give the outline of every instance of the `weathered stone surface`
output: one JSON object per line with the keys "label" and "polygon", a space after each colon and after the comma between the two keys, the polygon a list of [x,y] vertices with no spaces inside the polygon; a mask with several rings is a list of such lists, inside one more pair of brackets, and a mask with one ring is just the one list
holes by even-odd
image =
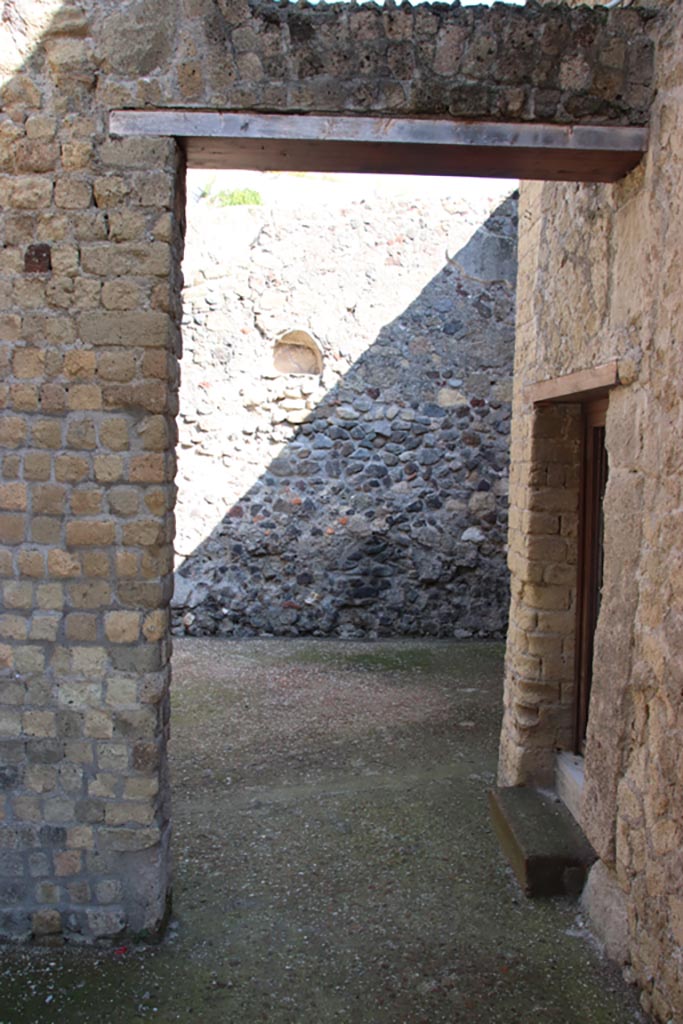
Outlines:
{"label": "weathered stone surface", "polygon": [[[275,195],[264,207],[215,209],[200,203],[192,207],[185,263],[184,381],[181,399],[175,629],[192,634],[247,635],[254,634],[500,636],[505,628],[508,598],[503,546],[506,527],[507,458],[516,236],[516,201],[485,195],[469,201],[456,197],[382,199],[378,193],[335,197],[343,182],[318,183],[319,201],[310,203],[295,179],[279,200]],[[318,342],[321,373],[279,373],[277,339],[295,324]],[[443,391],[456,396],[454,407],[438,400]],[[473,544],[466,558],[456,539]]]}
{"label": "weathered stone surface", "polygon": [[526,895],[533,897],[547,897],[561,895],[576,896],[580,893],[591,865],[597,857],[567,810],[557,798],[528,787],[504,787],[488,791],[489,805],[492,823],[501,847]]}
{"label": "weathered stone surface", "polygon": [[625,894],[614,874],[602,861],[598,861],[591,870],[581,900],[582,909],[587,914],[596,933],[604,945],[607,955],[621,964],[629,963],[628,932],[628,916]]}
{"label": "weathered stone surface", "polygon": [[[524,394],[525,385],[617,359],[623,372],[609,402],[605,437],[610,466],[605,503],[605,574],[595,644],[593,682],[586,752],[582,826],[603,861],[591,878],[587,898],[593,924],[615,958],[629,963],[628,977],[643,988],[643,1007],[661,1021],[677,1020],[683,1011],[683,976],[680,963],[680,852],[683,842],[679,738],[683,722],[680,682],[681,607],[680,458],[681,449],[681,292],[669,270],[683,260],[680,224],[683,164],[682,11],[674,2],[652,28],[659,58],[650,150],[642,166],[614,187],[527,185],[521,191],[515,398],[512,431],[509,547],[512,595],[500,777],[507,784],[547,779],[557,749],[570,749],[573,742],[574,642],[577,458],[567,444],[576,434],[577,406],[533,408]],[[566,592],[566,611],[559,606],[558,569]]]}
{"label": "weathered stone surface", "polygon": [[[627,49],[643,15],[635,15],[628,24],[619,15],[556,7],[547,13],[538,7],[489,9],[483,6],[470,10],[433,6],[416,12],[410,4],[400,4],[388,19],[380,6],[275,5],[265,0],[207,15],[158,0],[138,0],[122,12],[99,4],[100,40],[112,105],[126,106],[165,105],[219,106],[225,109],[336,112],[429,113],[498,120],[547,120],[604,123],[644,122],[650,97],[647,82],[653,47],[645,35],[639,38],[637,76],[627,60]],[[135,74],[145,75],[142,83],[135,85]]]}

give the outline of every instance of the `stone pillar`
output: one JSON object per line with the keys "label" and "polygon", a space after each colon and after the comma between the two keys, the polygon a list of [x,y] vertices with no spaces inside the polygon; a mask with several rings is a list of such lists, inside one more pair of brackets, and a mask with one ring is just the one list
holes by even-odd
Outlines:
{"label": "stone pillar", "polygon": [[506,657],[505,714],[501,744],[500,773],[503,784],[548,784],[553,780],[555,750],[572,748],[573,736],[574,672],[574,644],[576,611],[577,535],[581,425],[580,408],[575,405],[558,405],[527,411],[518,427],[517,446],[526,426],[528,458],[516,465],[514,490],[515,504],[511,508],[509,563],[513,575],[511,608]]}
{"label": "stone pillar", "polygon": [[166,758],[169,671],[168,606],[171,591],[180,266],[182,247],[182,165],[174,142],[166,140],[115,141],[106,138],[105,116],[93,103],[95,56],[75,29],[75,37],[49,39],[42,89],[19,73],[3,89],[0,204],[5,245],[0,252],[0,521],[2,608],[0,615],[0,935],[51,942],[158,933],[166,916],[169,888],[169,809]]}
{"label": "stone pillar", "polygon": [[570,403],[535,407],[526,398],[525,385],[536,379],[536,358],[542,343],[537,337],[536,294],[540,240],[543,223],[543,186],[526,183],[520,195],[520,218],[517,326],[511,452],[508,562],[511,573],[511,603],[506,659],[504,715],[501,737],[499,771],[501,785],[548,784],[553,780],[555,750],[571,748],[574,687],[574,653],[577,541],[581,423],[579,407]]}

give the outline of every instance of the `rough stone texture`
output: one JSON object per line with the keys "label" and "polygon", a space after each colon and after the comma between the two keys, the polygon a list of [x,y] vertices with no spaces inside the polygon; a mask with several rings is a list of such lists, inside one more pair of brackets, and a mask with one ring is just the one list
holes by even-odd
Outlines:
{"label": "rough stone texture", "polygon": [[[507,620],[508,590],[504,549],[507,521],[507,475],[516,262],[516,197],[500,202],[503,187],[461,198],[408,199],[344,193],[343,182],[320,183],[313,203],[302,195],[316,186],[292,181],[289,195],[262,207],[192,208],[185,262],[183,386],[181,400],[176,549],[179,557],[174,604],[178,632],[245,636],[255,634],[501,636]],[[273,366],[276,340],[294,325],[316,339],[323,359],[322,374],[279,374]]]}
{"label": "rough stone texture", "polygon": [[[623,890],[628,917],[630,976],[643,987],[643,1006],[661,1020],[680,1020],[683,1009],[681,854],[683,847],[681,748],[683,705],[681,701],[682,550],[680,523],[682,430],[681,408],[683,295],[677,268],[683,259],[683,79],[683,5],[676,1],[657,22],[657,97],[653,110],[651,148],[641,167],[616,186],[524,186],[520,203],[516,392],[513,418],[510,529],[512,604],[507,664],[506,710],[501,749],[501,778],[509,784],[546,779],[556,747],[567,747],[573,684],[569,671],[573,639],[574,577],[555,572],[571,561],[571,522],[576,512],[576,492],[553,467],[572,464],[571,411],[533,410],[525,399],[523,385],[618,358],[622,384],[611,393],[605,434],[611,469],[606,493],[605,582],[597,632],[587,750],[583,825],[587,835]],[[547,538],[567,536],[564,550],[556,544],[537,554],[537,531]],[[551,446],[538,446],[549,415],[555,419]]]}
{"label": "rough stone texture", "polygon": [[[171,591],[180,274],[184,209],[182,163],[175,142],[159,139],[109,139],[107,115],[117,107],[183,106],[406,114],[643,123],[650,97],[651,50],[639,12],[525,8],[316,8],[249,5],[245,0],[84,0],[17,0],[4,4],[0,24],[0,376],[0,577],[3,581],[0,631],[2,790],[0,797],[0,842],[8,854],[0,885],[0,934],[22,939],[90,941],[161,929],[167,901],[169,814],[165,748],[168,731],[168,604]],[[678,192],[663,186],[668,204],[664,229],[675,230]],[[49,246],[49,269],[36,268],[34,246]]]}
{"label": "rough stone texture", "polygon": [[23,52],[27,63],[4,77],[0,123],[1,248],[0,253],[0,437],[2,444],[0,518],[2,610],[0,614],[0,837],[3,877],[0,887],[0,934],[52,944],[159,931],[167,908],[169,815],[164,752],[168,729],[168,600],[172,584],[173,420],[176,408],[179,295],[182,224],[174,203],[181,192],[180,162],[174,142],[109,143],[105,130],[106,108],[98,97],[99,54],[85,15],[76,5],[7,4],[2,23],[2,69]]}
{"label": "rough stone texture", "polygon": [[106,101],[117,107],[184,106],[261,110],[440,115],[508,121],[543,121],[595,123],[645,123],[650,100],[652,45],[642,31],[644,14],[571,9],[561,4],[546,10],[534,4],[523,8],[499,5],[492,8],[402,4],[386,8],[372,4],[278,4],[268,0],[194,0],[181,6],[164,0],[139,0],[122,10],[110,3],[98,5],[99,55],[107,80]]}
{"label": "rough stone texture", "polygon": [[628,916],[624,892],[613,872],[601,861],[597,861],[590,873],[581,898],[582,909],[588,916],[609,957],[621,964],[629,963],[628,924]]}

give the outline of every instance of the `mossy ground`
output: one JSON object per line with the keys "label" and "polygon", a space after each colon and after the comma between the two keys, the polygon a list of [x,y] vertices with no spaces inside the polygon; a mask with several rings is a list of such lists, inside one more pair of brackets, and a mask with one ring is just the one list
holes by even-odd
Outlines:
{"label": "mossy ground", "polygon": [[496,644],[407,641],[367,643],[257,640],[239,642],[207,640],[178,641],[174,658],[173,744],[175,842],[175,915],[167,939],[159,946],[88,950],[3,950],[0,972],[0,1024],[128,1024],[133,1021],[298,1024],[632,1024],[640,1019],[635,997],[589,942],[573,905],[560,901],[530,902],[521,895],[498,851],[488,820],[485,790],[494,781],[503,650]]}

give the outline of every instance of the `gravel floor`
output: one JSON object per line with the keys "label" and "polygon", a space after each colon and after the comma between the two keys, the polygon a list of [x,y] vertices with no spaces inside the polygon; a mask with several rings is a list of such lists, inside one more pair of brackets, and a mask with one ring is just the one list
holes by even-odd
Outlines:
{"label": "gravel floor", "polygon": [[0,1024],[125,1024],[132,1021],[297,1024],[630,1024],[641,1020],[635,997],[589,941],[573,905],[559,901],[527,901],[520,893],[498,851],[488,821],[485,790],[494,781],[503,653],[499,644],[416,641],[375,642],[187,639],[175,642],[172,753],[175,819],[175,915],[165,942],[157,947],[84,950],[3,950],[0,971]]}

